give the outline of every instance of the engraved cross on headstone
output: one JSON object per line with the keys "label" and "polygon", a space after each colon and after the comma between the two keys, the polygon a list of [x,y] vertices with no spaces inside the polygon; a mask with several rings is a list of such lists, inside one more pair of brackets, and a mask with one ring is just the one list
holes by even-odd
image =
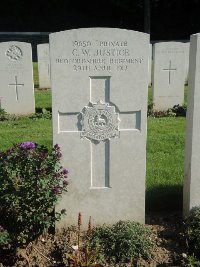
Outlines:
{"label": "engraved cross on headstone", "polygon": [[11,86],[15,86],[15,87],[16,100],[17,102],[19,98],[18,91],[18,86],[24,86],[24,84],[22,84],[18,83],[17,78],[17,76],[15,76],[15,83],[12,83],[8,85]]}
{"label": "engraved cross on headstone", "polygon": [[[110,143],[113,138],[102,140],[99,142],[91,138],[87,138],[90,143],[90,168],[91,178],[90,189],[99,189],[112,187],[112,184],[110,180],[110,159],[111,155],[110,150]],[[109,104],[111,100],[110,99],[110,76],[91,76],[90,79],[90,96],[89,103],[104,103]],[[68,113],[58,111],[58,133],[75,133],[80,132],[80,138],[84,135],[83,129],[77,121],[81,113],[80,112]],[[119,116],[119,133],[123,131],[140,131],[141,123],[141,111],[127,111],[123,112],[116,108],[115,109],[114,120],[116,120],[116,112]],[[112,104],[109,108],[115,108]],[[102,119],[105,123],[106,118]],[[103,129],[103,125],[101,125],[101,126]]]}
{"label": "engraved cross on headstone", "polygon": [[169,68],[162,69],[165,71],[169,71],[168,72],[169,77],[168,75],[169,79],[169,85],[171,82],[171,71],[176,71],[177,69],[176,68],[172,68],[171,64],[172,65],[171,60],[170,59],[169,64]]}

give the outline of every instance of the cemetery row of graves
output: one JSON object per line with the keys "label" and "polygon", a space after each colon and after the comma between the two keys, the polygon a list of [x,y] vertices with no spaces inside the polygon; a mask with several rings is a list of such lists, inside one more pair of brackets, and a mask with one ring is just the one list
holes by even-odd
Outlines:
{"label": "cemetery row of graves", "polygon": [[[67,209],[67,216],[63,216],[56,224],[57,229],[77,224],[77,214],[81,214],[86,218],[92,218],[93,225],[114,224],[121,220],[145,223],[145,211],[166,211],[183,210],[184,216],[188,216],[191,209],[199,205],[198,156],[199,152],[198,137],[198,82],[200,38],[199,34],[192,36],[190,43],[172,42],[161,42],[153,45],[153,56],[148,34],[118,29],[100,28],[65,31],[51,34],[49,44],[38,45],[38,64],[31,62],[31,44],[14,42],[0,43],[0,75],[2,82],[0,86],[1,120],[0,136],[2,140],[1,151],[5,151],[15,143],[21,143],[20,150],[27,149],[27,154],[32,150],[44,153],[40,145],[46,145],[50,152],[53,145],[58,144],[62,154],[61,163],[63,167],[61,176],[63,187],[54,184],[53,193],[59,195],[60,200],[56,205],[56,213]],[[69,168],[69,182],[64,179],[68,168]],[[87,230],[87,222],[83,221],[82,227]],[[187,101],[187,122],[184,115]],[[34,87],[33,76],[38,88]],[[56,156],[60,153],[54,147]],[[64,182],[68,188],[65,194]],[[184,175],[184,159],[185,161],[185,178]]]}
{"label": "cemetery row of graves", "polygon": [[[166,110],[178,104],[182,105],[184,101],[184,84],[188,84],[189,58],[189,43],[175,42],[161,42],[159,43],[149,44],[148,67],[148,84],[153,86],[153,97],[154,109],[159,110]],[[1,74],[4,78],[1,90],[1,94],[0,98],[2,107],[10,114],[27,114],[35,112],[34,107],[33,91],[34,85],[33,81],[32,58],[32,53],[30,44],[17,42],[6,42],[1,44],[2,48],[1,59],[5,67],[1,69]],[[50,73],[50,65],[49,44],[39,44],[37,47],[39,80],[37,85],[40,89],[51,88]],[[76,60],[71,60],[63,59],[59,62],[70,64],[74,61],[73,70],[77,71],[90,69],[90,66],[84,66],[83,64],[91,61],[82,60],[82,65],[75,64],[81,61],[76,58]],[[114,64],[117,63],[136,64],[140,59],[117,59],[117,61],[111,58],[110,62]],[[120,71],[125,71],[128,67],[128,65],[122,66],[120,65],[116,68]],[[87,53],[87,49],[82,49],[82,54]],[[108,73],[111,71],[111,66],[107,66]],[[104,64],[101,68],[106,70],[106,66]],[[77,49],[73,49],[72,53],[75,54]],[[15,107],[14,103],[15,101],[18,105]],[[26,98],[31,102],[27,103]],[[11,90],[6,90],[8,86]],[[125,49],[122,54],[127,52]],[[102,62],[97,60],[93,62]],[[24,80],[25,75],[27,80]],[[9,107],[9,102],[12,103]],[[24,92],[28,94],[27,96]]]}

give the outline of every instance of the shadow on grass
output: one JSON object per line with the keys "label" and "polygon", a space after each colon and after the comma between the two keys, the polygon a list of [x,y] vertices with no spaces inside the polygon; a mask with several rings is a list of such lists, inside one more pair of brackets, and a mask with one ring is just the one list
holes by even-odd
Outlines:
{"label": "shadow on grass", "polygon": [[147,190],[146,195],[146,211],[153,211],[157,212],[162,211],[182,211],[183,199],[183,187],[179,185],[174,185],[176,186],[158,186],[150,190]]}
{"label": "shadow on grass", "polygon": [[[35,109],[36,114],[37,113],[43,113],[43,109],[45,108],[37,107]],[[52,108],[50,107],[46,107],[45,110],[51,112],[52,112]]]}

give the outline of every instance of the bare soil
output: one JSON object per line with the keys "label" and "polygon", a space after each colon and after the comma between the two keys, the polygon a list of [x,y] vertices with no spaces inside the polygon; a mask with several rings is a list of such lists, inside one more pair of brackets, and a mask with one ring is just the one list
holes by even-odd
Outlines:
{"label": "bare soil", "polygon": [[[14,257],[9,250],[1,251],[0,260],[0,267],[21,267],[25,266],[29,267],[65,267],[69,266],[67,262],[67,253],[72,253],[73,249],[70,247],[77,244],[77,231],[75,227],[72,227],[55,233],[55,235],[49,234],[45,234],[39,237],[38,239],[31,243],[25,248],[18,251],[16,256]],[[153,213],[151,214],[147,214],[146,219],[146,225],[152,229],[153,233],[153,237],[156,241],[157,245],[153,252],[154,256],[149,262],[139,259],[135,264],[117,265],[115,266],[159,266],[185,266],[185,258],[187,254],[187,250],[183,241],[181,241],[180,232],[182,222],[181,213]],[[113,266],[109,265],[105,265],[108,266]]]}

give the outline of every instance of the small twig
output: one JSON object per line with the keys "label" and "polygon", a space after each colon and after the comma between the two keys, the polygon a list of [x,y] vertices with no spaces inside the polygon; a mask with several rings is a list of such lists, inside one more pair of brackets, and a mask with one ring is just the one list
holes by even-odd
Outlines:
{"label": "small twig", "polygon": [[82,222],[82,216],[80,212],[79,211],[78,218],[78,241],[77,239],[78,244],[78,248],[79,250],[79,246],[80,244],[79,245],[80,241],[80,234]]}
{"label": "small twig", "polygon": [[91,235],[92,231],[92,219],[90,215],[89,220],[87,234],[89,237]]}
{"label": "small twig", "polygon": [[50,262],[53,263],[54,265],[55,262],[54,261],[52,262],[52,260],[44,255],[43,253],[39,251],[36,247],[32,246],[35,251],[36,251],[42,256]]}

